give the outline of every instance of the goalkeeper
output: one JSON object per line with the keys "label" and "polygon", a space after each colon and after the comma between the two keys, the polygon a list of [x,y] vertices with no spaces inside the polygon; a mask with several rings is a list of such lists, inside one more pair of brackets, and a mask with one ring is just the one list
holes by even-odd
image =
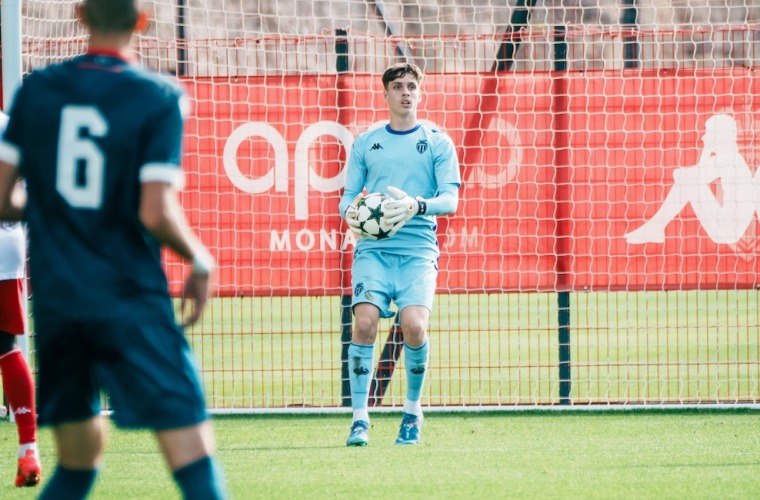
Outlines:
{"label": "goalkeeper", "polygon": [[[407,386],[402,420],[396,444],[419,444],[423,416],[420,400],[428,364],[429,345],[427,330],[436,287],[439,251],[436,235],[436,215],[455,213],[458,203],[459,167],[453,142],[447,135],[420,123],[416,117],[421,95],[422,71],[414,64],[400,63],[387,68],[382,77],[384,99],[388,106],[390,119],[387,125],[360,134],[355,140],[348,160],[346,186],[339,208],[351,229],[358,237],[352,268],[354,327],[348,357],[353,419],[347,446],[367,446],[369,424],[368,401],[373,363],[373,351],[380,317],[391,318],[391,301],[398,308],[404,337],[404,352]],[[383,192],[391,195],[392,201],[385,204],[384,217],[394,226],[388,238],[375,240],[361,232],[357,215],[357,206],[365,190],[369,192]]]}

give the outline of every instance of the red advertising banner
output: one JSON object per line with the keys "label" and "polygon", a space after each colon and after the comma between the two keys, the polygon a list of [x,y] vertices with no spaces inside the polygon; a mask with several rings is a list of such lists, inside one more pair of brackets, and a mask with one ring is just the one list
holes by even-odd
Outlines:
{"label": "red advertising banner", "polygon": [[572,242],[570,261],[572,289],[678,289],[755,288],[760,264],[755,243],[758,232],[756,212],[760,207],[755,173],[760,162],[760,86],[748,70],[648,72],[636,78],[571,77],[569,87],[572,105],[570,116],[570,201],[567,214]]}
{"label": "red advertising banner", "polygon": [[[438,219],[441,254],[439,289],[453,291],[729,288],[755,286],[760,267],[754,245],[760,196],[753,177],[758,164],[758,87],[747,71],[707,71],[703,73],[566,74],[558,88],[556,75],[429,75],[424,82],[420,118],[447,132],[458,147],[464,181],[458,213]],[[378,75],[327,75],[195,80],[186,82],[195,110],[187,124],[186,159],[187,186],[182,200],[189,217],[219,261],[219,291],[224,295],[332,295],[346,293],[354,239],[337,213],[347,152],[357,134],[388,118]],[[176,288],[185,269],[169,260],[170,278]],[[707,137],[712,122],[721,133]],[[736,189],[748,181],[751,189]],[[732,142],[731,123],[737,129]]]}

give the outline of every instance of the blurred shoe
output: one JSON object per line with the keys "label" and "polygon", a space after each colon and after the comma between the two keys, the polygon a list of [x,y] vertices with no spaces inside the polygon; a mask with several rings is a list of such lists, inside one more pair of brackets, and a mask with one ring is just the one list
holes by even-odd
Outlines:
{"label": "blurred shoe", "polygon": [[41,468],[39,460],[37,456],[33,450],[28,450],[23,458],[19,458],[18,461],[17,476],[15,480],[15,487],[32,487],[39,484],[41,477]]}

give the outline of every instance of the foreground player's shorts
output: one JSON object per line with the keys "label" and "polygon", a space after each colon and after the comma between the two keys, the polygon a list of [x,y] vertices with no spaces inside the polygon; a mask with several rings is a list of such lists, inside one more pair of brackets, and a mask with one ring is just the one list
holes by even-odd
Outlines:
{"label": "foreground player's shorts", "polygon": [[66,320],[46,317],[36,319],[36,342],[39,364],[38,402],[40,423],[48,425],[87,419],[100,413],[101,390],[109,396],[109,409],[113,410],[112,419],[121,427],[161,430],[190,426],[205,421],[207,417],[202,390],[193,356],[182,330],[171,319],[85,320]]}

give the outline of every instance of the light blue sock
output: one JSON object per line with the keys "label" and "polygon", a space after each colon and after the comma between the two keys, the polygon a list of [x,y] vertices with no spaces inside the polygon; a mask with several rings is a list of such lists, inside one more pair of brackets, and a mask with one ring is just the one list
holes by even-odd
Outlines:
{"label": "light blue sock", "polygon": [[[371,385],[372,375],[374,344],[369,345],[357,344],[352,342],[349,346],[348,351],[349,379],[351,391],[351,397],[352,407],[354,411],[355,420],[359,419],[368,421],[367,412],[369,394],[369,390]],[[365,418],[357,418],[357,414],[363,417]]]}
{"label": "light blue sock", "polygon": [[79,470],[71,469],[57,465],[53,475],[45,486],[39,497],[42,500],[66,500],[83,499],[87,497],[94,483],[97,476],[97,469],[87,470]]}
{"label": "light blue sock", "polygon": [[429,350],[429,342],[425,341],[420,347],[414,348],[404,342],[404,360],[407,379],[407,395],[406,397],[407,403],[415,403],[413,406],[417,411],[407,413],[419,414],[419,403],[427,369]]}
{"label": "light blue sock", "polygon": [[206,456],[179,469],[173,472],[173,476],[183,495],[183,498],[187,500],[219,500],[227,498],[226,486],[223,475],[216,461],[213,457]]}

